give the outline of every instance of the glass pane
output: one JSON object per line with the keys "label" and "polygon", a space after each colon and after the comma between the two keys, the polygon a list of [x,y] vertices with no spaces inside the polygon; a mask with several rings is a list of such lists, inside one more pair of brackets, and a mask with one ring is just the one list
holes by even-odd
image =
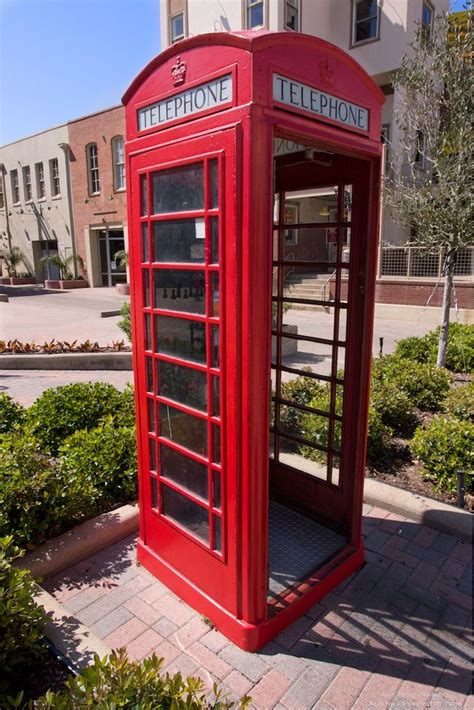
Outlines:
{"label": "glass pane", "polygon": [[214,159],[209,162],[210,172],[211,198],[211,208],[213,209],[218,207],[218,159]]}
{"label": "glass pane", "polygon": [[332,459],[332,478],[331,482],[335,485],[339,485],[340,471],[340,458],[341,457],[334,455]]}
{"label": "glass pane", "polygon": [[214,516],[214,542],[213,549],[218,552],[222,552],[222,533],[221,520],[218,516]]}
{"label": "glass pane", "polygon": [[158,508],[157,484],[157,481],[155,477],[151,477],[150,479],[151,489],[151,495],[152,507],[156,509]]}
{"label": "glass pane", "polygon": [[173,270],[162,269],[154,271],[154,307],[164,309],[197,314],[205,314],[205,280],[203,271]]}
{"label": "glass pane", "polygon": [[153,261],[167,263],[181,262],[186,263],[204,263],[205,227],[203,218],[186,219],[158,222],[153,222]]}
{"label": "glass pane", "polygon": [[160,434],[164,437],[169,439],[203,456],[207,456],[207,421],[178,410],[168,405],[159,404]]}
{"label": "glass pane", "polygon": [[[293,407],[282,405],[280,409],[280,431],[294,435],[307,440],[312,443],[324,447],[328,447],[328,440],[329,420],[326,416],[307,413]],[[300,452],[304,447],[295,442],[294,449]],[[317,406],[318,401],[313,399],[310,403],[311,406]]]}
{"label": "glass pane", "polygon": [[328,186],[330,187],[316,188],[308,190],[285,192],[284,221],[286,225],[290,225],[298,223],[311,223],[332,222],[337,221],[337,204],[338,186]]}
{"label": "glass pane", "polygon": [[335,262],[337,258],[338,229],[335,227],[311,227],[307,228],[286,228],[283,233],[282,238],[282,243],[281,258],[285,261],[316,262]]}
{"label": "glass pane", "polygon": [[211,359],[210,366],[215,368],[219,368],[219,327],[213,325],[210,330],[211,334]]}
{"label": "glass pane", "polygon": [[350,260],[350,250],[351,232],[351,228],[344,228],[342,231],[342,245],[341,260],[344,264],[348,264]]}
{"label": "glass pane", "polygon": [[220,430],[220,426],[214,424],[212,425],[213,447],[213,455],[212,459],[214,463],[221,464],[221,453]]}
{"label": "glass pane", "polygon": [[181,494],[165,485],[161,485],[162,514],[172,519],[187,529],[195,535],[207,543],[209,542],[209,528],[208,511]]}
{"label": "glass pane", "polygon": [[327,454],[307,446],[303,449],[304,455],[299,451],[295,450],[295,443],[280,436],[280,446],[279,461],[298,470],[325,481],[327,478]]}
{"label": "glass pane", "polygon": [[210,263],[216,264],[219,262],[218,225],[218,217],[211,217],[210,220],[211,240]]}
{"label": "glass pane", "polygon": [[207,411],[207,374],[184,366],[162,361],[156,361],[157,377],[157,393],[162,396],[202,411]]}
{"label": "glass pane", "polygon": [[205,363],[206,359],[205,324],[186,319],[163,316],[155,316],[155,345],[157,352],[187,360],[194,362]]}
{"label": "glass pane", "polygon": [[351,221],[352,217],[352,185],[344,185],[344,194],[343,207],[344,215],[343,217],[344,221]]}
{"label": "glass pane", "polygon": [[[329,407],[329,399],[321,401],[323,395],[326,389],[326,385],[314,378],[306,376],[303,374],[298,376],[291,375],[291,378],[281,384],[281,398],[291,402],[306,406],[310,406],[314,399],[318,399],[318,404],[317,408],[323,411],[327,411]],[[283,410],[283,404],[281,407],[281,417],[286,416],[286,410]],[[300,417],[299,413],[296,417]]]}
{"label": "glass pane", "polygon": [[148,234],[148,227],[147,223],[142,223],[141,228],[142,253],[142,262],[147,263],[149,260]]}
{"label": "glass pane", "polygon": [[357,0],[356,5],[356,21],[366,19],[377,14],[377,0]]}
{"label": "glass pane", "polygon": [[[319,266],[303,267],[284,267],[283,272],[283,299],[289,298],[332,303],[335,298],[335,266],[330,264],[324,264]],[[285,309],[291,308],[291,306],[286,306]]]}
{"label": "glass pane", "polygon": [[362,21],[356,24],[356,42],[363,41],[367,39],[375,38],[377,33],[377,18]]}
{"label": "glass pane", "polygon": [[151,333],[151,317],[149,314],[145,314],[144,318],[145,322],[144,324],[145,328],[145,349],[147,350],[151,350],[152,348]]}
{"label": "glass pane", "polygon": [[220,377],[212,377],[212,412],[213,416],[218,417],[220,416]]}
{"label": "glass pane", "polygon": [[157,464],[156,453],[156,443],[154,439],[148,439],[149,445],[149,457],[150,469],[154,471],[158,470],[157,469],[156,464]]}
{"label": "glass pane", "polygon": [[151,358],[147,356],[146,361],[146,385],[147,391],[152,393],[154,392],[153,377],[153,362]]}
{"label": "glass pane", "polygon": [[162,171],[152,175],[153,214],[159,214],[204,209],[204,201],[203,164],[200,163]]}
{"label": "glass pane", "polygon": [[145,307],[150,307],[151,303],[150,298],[149,269],[145,269],[142,273],[143,285],[143,298]]}
{"label": "glass pane", "polygon": [[340,341],[346,341],[347,323],[347,309],[342,307],[339,311],[339,337],[338,335]]}
{"label": "glass pane", "polygon": [[184,15],[185,14],[181,13],[171,18],[171,30],[172,28],[171,37],[172,41],[183,36],[184,34]]}
{"label": "glass pane", "polygon": [[297,309],[290,303],[283,302],[283,335],[290,333],[296,335],[321,338],[332,340],[334,333],[334,307],[328,305],[327,307],[318,305],[305,304],[304,309]]}
{"label": "glass pane", "polygon": [[211,277],[211,317],[219,317],[220,313],[220,305],[219,282],[219,274],[216,272],[211,272],[210,279]]}
{"label": "glass pane", "polygon": [[332,357],[332,345],[321,343],[315,343],[303,340],[281,337],[282,349],[282,365],[296,369],[302,369],[306,368],[316,374],[327,376],[331,375]]}
{"label": "glass pane", "polygon": [[212,471],[213,481],[213,506],[218,509],[222,508],[221,507],[221,472],[214,470]]}
{"label": "glass pane", "polygon": [[248,10],[248,29],[251,29],[263,26],[264,22],[263,17],[263,1],[252,6]]}
{"label": "glass pane", "polygon": [[146,175],[140,175],[140,189],[141,201],[140,212],[141,216],[146,216],[148,212],[147,201],[147,182]]}
{"label": "glass pane", "polygon": [[148,423],[148,431],[152,433],[156,433],[156,420],[155,407],[154,400],[148,398],[147,401]]}
{"label": "glass pane", "polygon": [[160,462],[161,476],[164,476],[191,492],[207,500],[208,498],[208,471],[206,466],[164,445],[160,445]]}

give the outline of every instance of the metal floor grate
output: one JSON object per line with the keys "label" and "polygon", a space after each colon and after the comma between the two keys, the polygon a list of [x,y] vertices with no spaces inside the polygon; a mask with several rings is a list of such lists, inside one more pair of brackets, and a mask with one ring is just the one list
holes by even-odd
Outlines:
{"label": "metal floor grate", "polygon": [[273,597],[281,594],[284,590],[307,577],[347,542],[345,537],[278,503],[270,500],[269,521],[269,596]]}

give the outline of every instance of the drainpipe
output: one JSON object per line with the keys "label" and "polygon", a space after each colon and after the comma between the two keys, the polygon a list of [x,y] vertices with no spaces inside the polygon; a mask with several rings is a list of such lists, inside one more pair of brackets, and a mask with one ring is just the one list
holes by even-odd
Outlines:
{"label": "drainpipe", "polygon": [[72,253],[74,258],[73,262],[74,276],[76,279],[78,275],[76,257],[77,253],[75,233],[74,222],[74,216],[72,198],[71,171],[70,173],[70,159],[71,153],[69,143],[59,143],[58,146],[63,150],[65,159],[65,166],[67,190],[67,194],[69,218],[69,223],[71,235]]}
{"label": "drainpipe", "polygon": [[2,183],[2,187],[4,199],[4,204],[7,234],[8,248],[11,252],[12,244],[11,233],[10,228],[7,197],[5,178],[6,173],[6,169],[3,163],[0,163],[0,179]]}

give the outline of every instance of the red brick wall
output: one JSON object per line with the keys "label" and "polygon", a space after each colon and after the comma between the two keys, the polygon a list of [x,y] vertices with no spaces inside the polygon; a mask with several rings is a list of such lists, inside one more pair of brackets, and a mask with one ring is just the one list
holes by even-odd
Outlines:
{"label": "red brick wall", "polygon": [[[116,192],[114,188],[113,165],[111,139],[119,134],[125,137],[125,118],[124,107],[118,107],[100,112],[69,123],[69,142],[72,154],[71,167],[72,197],[77,248],[79,254],[86,260],[86,254],[84,238],[84,228],[90,225],[98,227],[107,223],[126,223],[126,191]],[[97,143],[99,171],[100,194],[91,196],[89,192],[86,153],[86,146],[93,142]]]}
{"label": "red brick wall", "polygon": [[[412,279],[410,281],[404,280],[383,280],[379,279],[376,283],[375,299],[376,303],[426,306],[430,295],[435,291],[428,305],[439,308],[442,304],[443,288],[443,283],[429,282]],[[455,290],[459,308],[468,309],[474,309],[474,283],[455,281]],[[342,282],[341,287],[343,297],[347,297],[347,282]],[[454,308],[454,298],[451,304]]]}

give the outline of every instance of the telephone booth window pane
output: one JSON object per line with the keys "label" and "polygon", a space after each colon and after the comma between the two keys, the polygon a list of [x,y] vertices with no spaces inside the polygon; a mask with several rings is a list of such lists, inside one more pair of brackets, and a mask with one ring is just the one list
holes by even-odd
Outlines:
{"label": "telephone booth window pane", "polygon": [[338,339],[343,342],[345,342],[347,337],[347,308],[339,308],[339,332]]}
{"label": "telephone booth window pane", "polygon": [[210,366],[215,368],[219,368],[219,330],[218,326],[213,325],[211,328],[211,359]]}
{"label": "telephone booth window pane", "polygon": [[156,471],[157,470],[156,465],[157,460],[156,459],[156,443],[154,439],[149,439],[149,457],[150,469],[154,471]]}
{"label": "telephone booth window pane", "polygon": [[352,216],[352,185],[344,185],[344,202],[343,207],[344,213],[343,220],[350,223]]}
{"label": "telephone booth window pane", "polygon": [[155,344],[158,353],[164,354],[193,362],[206,363],[205,324],[198,322],[180,318],[175,318],[164,316],[155,316]]}
{"label": "telephone booth window pane", "polygon": [[160,445],[160,453],[161,475],[165,477],[194,494],[199,496],[204,499],[208,500],[208,474],[206,466],[164,445]]}
{"label": "telephone booth window pane", "polygon": [[211,197],[211,208],[213,209],[218,207],[218,159],[212,159],[209,164],[210,170]]}
{"label": "telephone booth window pane", "polygon": [[207,543],[209,542],[209,523],[207,510],[203,508],[178,492],[165,485],[161,485],[162,514],[170,518],[187,529],[195,535]]}
{"label": "telephone booth window pane", "polygon": [[148,421],[148,431],[152,433],[156,433],[156,422],[155,405],[154,400],[147,398]]}
{"label": "telephone booth window pane", "polygon": [[214,540],[213,549],[218,552],[222,552],[222,529],[221,520],[218,516],[214,516]]}
{"label": "telephone booth window pane", "polygon": [[147,391],[152,393],[154,392],[153,379],[153,362],[151,358],[147,356],[146,361],[146,385]]}
{"label": "telephone booth window pane", "polygon": [[306,227],[304,228],[286,228],[283,233],[282,252],[282,260],[287,261],[316,262],[326,262],[333,263],[337,261],[337,251],[338,231],[337,227]]}
{"label": "telephone booth window pane", "polygon": [[146,175],[140,175],[140,187],[141,203],[140,212],[141,216],[146,216],[148,212],[147,201],[147,182]]}
{"label": "telephone booth window pane", "polygon": [[148,227],[147,223],[142,223],[141,228],[142,252],[142,262],[149,262],[149,258],[148,235]]}
{"label": "telephone booth window pane", "polygon": [[285,224],[333,222],[337,222],[337,211],[338,189],[337,185],[332,187],[316,188],[311,190],[307,190],[288,192],[285,193],[284,220]]}
{"label": "telephone booth window pane", "polygon": [[204,456],[207,456],[207,421],[176,409],[168,405],[159,404],[160,435],[184,447]]}
{"label": "telephone booth window pane", "polygon": [[[342,230],[342,249],[341,260],[344,264],[348,264],[350,260],[350,250],[351,232],[351,228],[347,227]],[[342,273],[342,275],[347,277],[347,274]]]}
{"label": "telephone booth window pane", "polygon": [[214,424],[212,425],[213,445],[213,457],[212,459],[214,463],[219,464],[221,463],[221,453],[220,430],[220,426]]}
{"label": "telephone booth window pane", "polygon": [[213,480],[213,506],[217,509],[221,509],[221,475],[220,471],[212,470]]}
{"label": "telephone booth window pane", "polygon": [[218,417],[220,416],[220,378],[216,377],[212,377],[212,412],[213,416]]}
{"label": "telephone booth window pane", "polygon": [[220,305],[219,282],[219,274],[216,272],[211,272],[211,317],[219,317],[220,313]]}
{"label": "telephone booth window pane", "polygon": [[150,476],[151,491],[151,495],[152,507],[156,509],[158,508],[157,482],[156,478],[152,476],[151,478]]}
{"label": "telephone booth window pane", "polygon": [[218,217],[211,217],[210,221],[211,239],[211,245],[210,262],[216,265],[219,261],[219,242]]}
{"label": "telephone booth window pane", "polygon": [[197,314],[205,314],[205,280],[203,271],[199,271],[156,269],[154,273],[154,307],[157,308]]}
{"label": "telephone booth window pane", "polygon": [[204,247],[205,243],[205,231],[204,218],[188,219],[153,222],[153,261],[163,263],[204,263],[205,257]]}
{"label": "telephone booth window pane", "polygon": [[169,399],[205,412],[207,409],[207,378],[206,373],[179,365],[162,361],[157,361],[157,382],[158,394]]}
{"label": "telephone booth window pane", "polygon": [[295,442],[280,436],[280,442],[279,461],[283,464],[290,466],[321,480],[326,481],[328,470],[326,453],[314,448],[306,447],[303,455]]}
{"label": "telephone booth window pane", "polygon": [[153,214],[160,214],[204,209],[204,175],[203,164],[201,163],[162,171],[152,174]]}
{"label": "telephone booth window pane", "polygon": [[149,314],[145,314],[144,320],[145,332],[145,349],[147,350],[151,350],[152,348],[151,333],[151,323],[150,316]]}
{"label": "telephone booth window pane", "polygon": [[145,307],[150,307],[150,291],[149,274],[149,270],[147,269],[142,272],[143,284],[143,298]]}

